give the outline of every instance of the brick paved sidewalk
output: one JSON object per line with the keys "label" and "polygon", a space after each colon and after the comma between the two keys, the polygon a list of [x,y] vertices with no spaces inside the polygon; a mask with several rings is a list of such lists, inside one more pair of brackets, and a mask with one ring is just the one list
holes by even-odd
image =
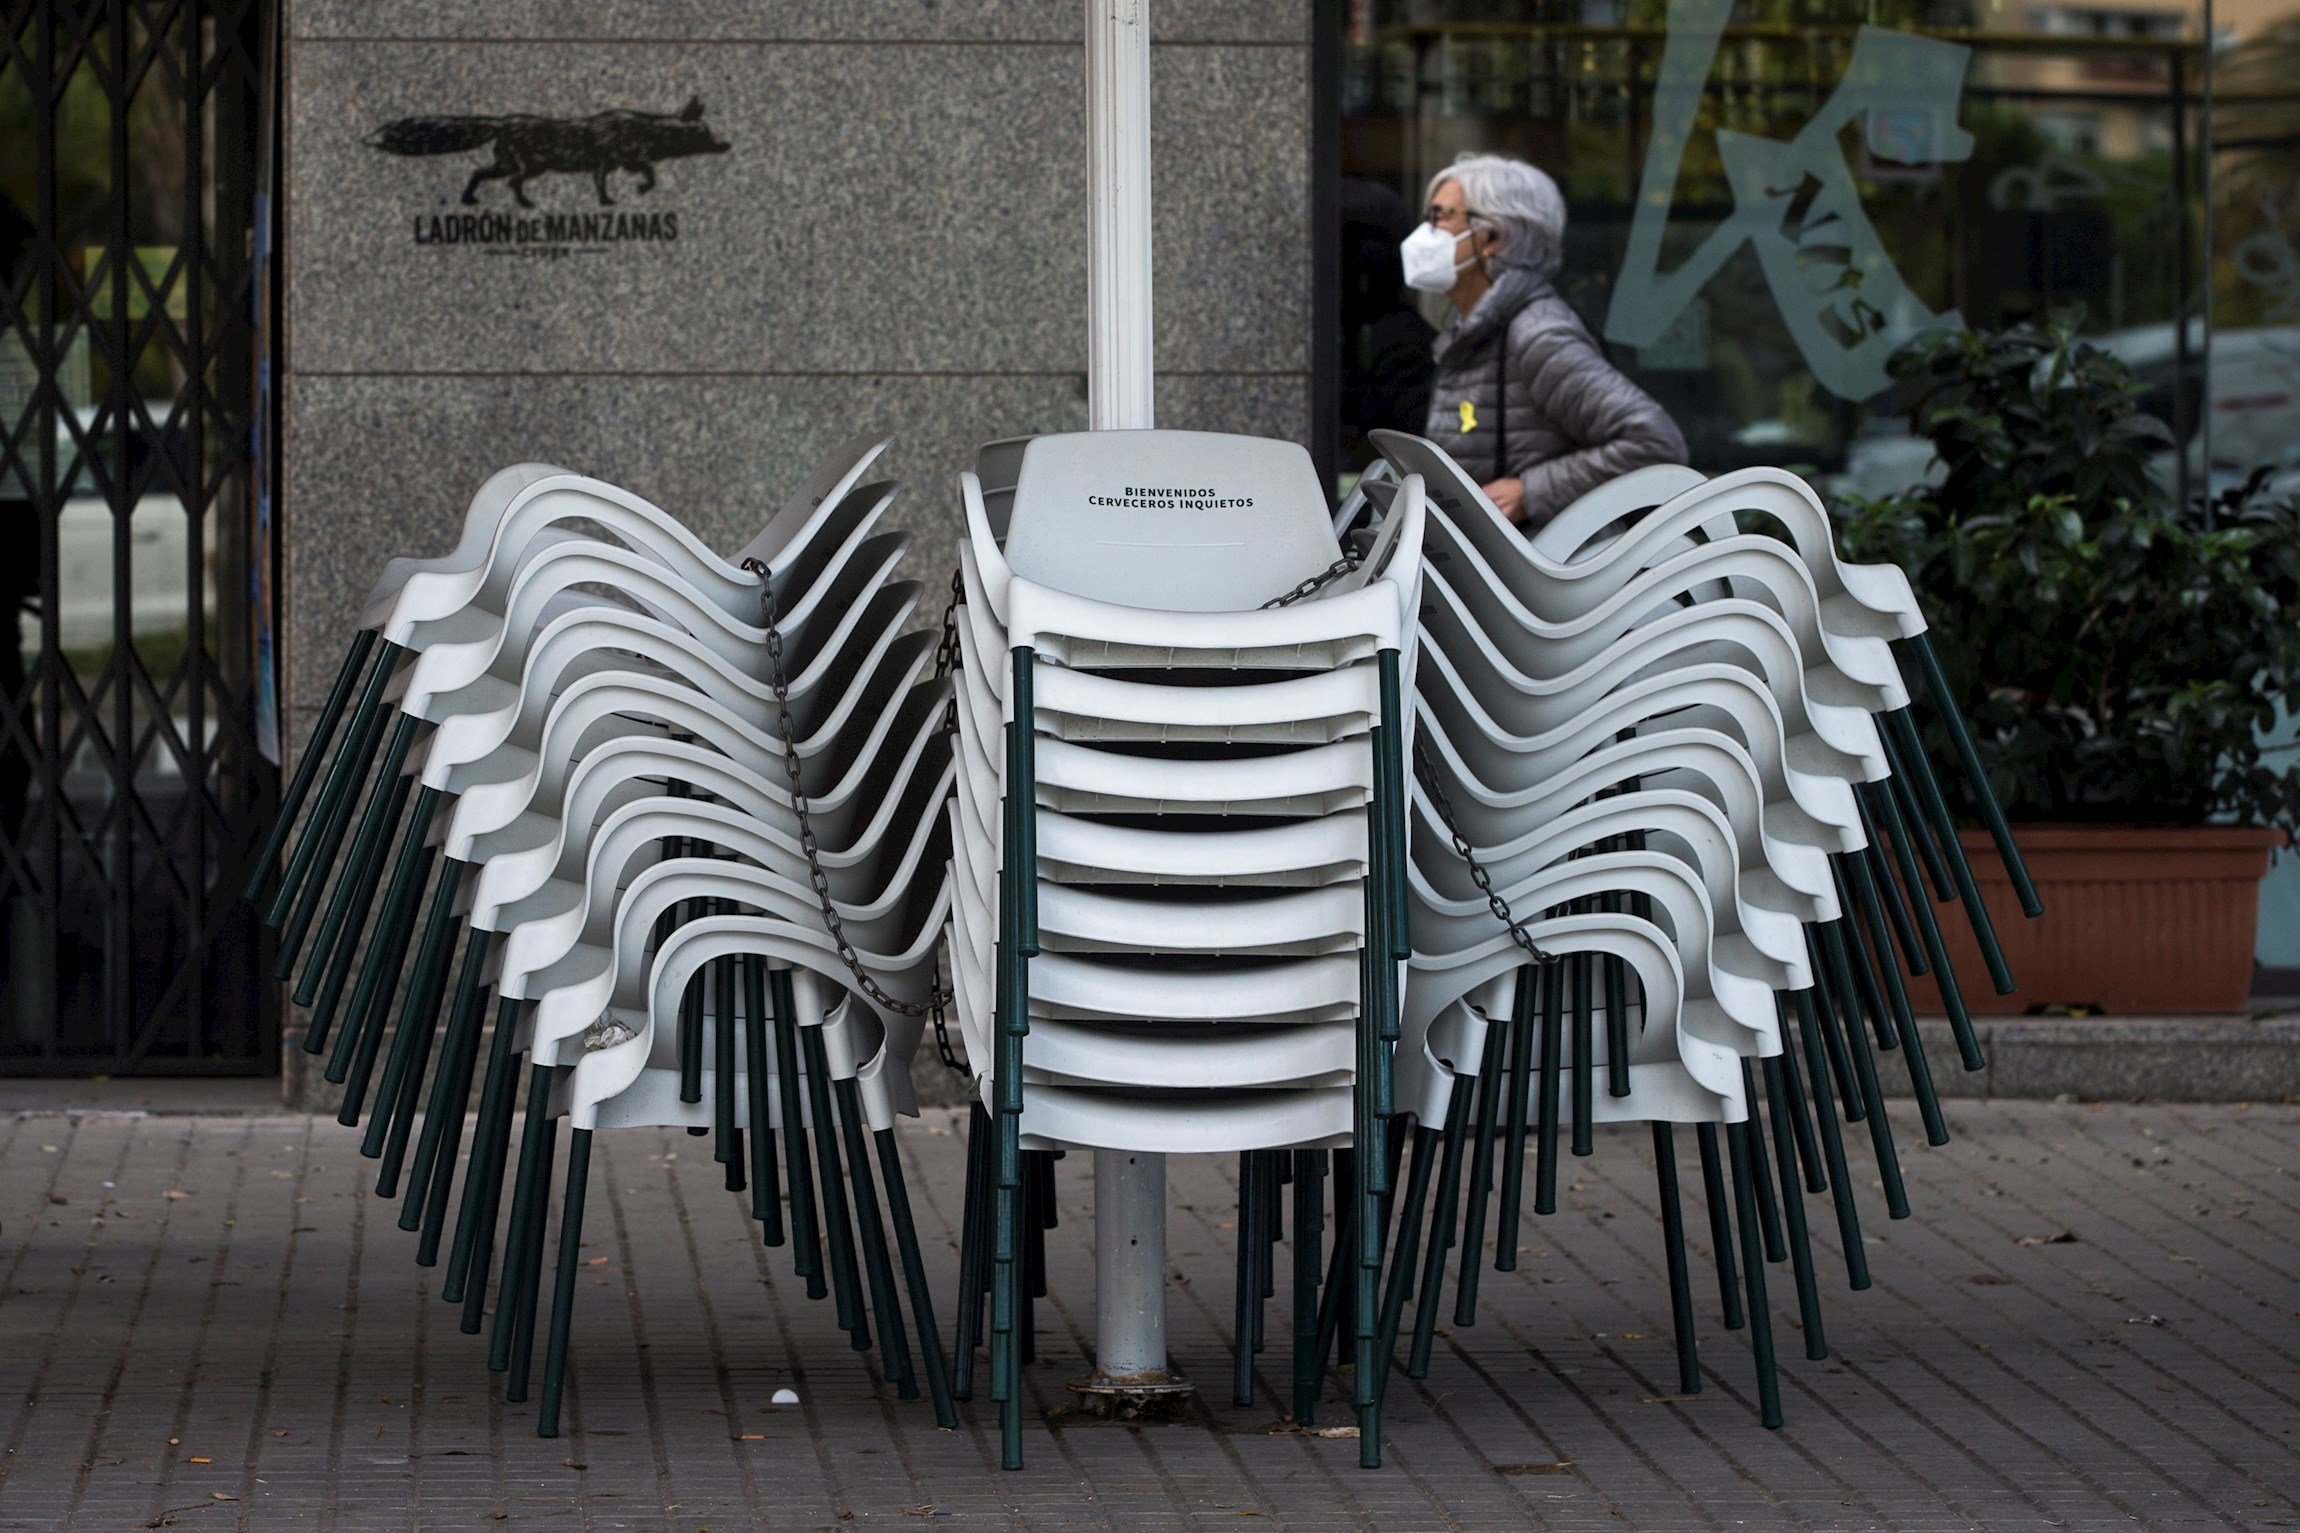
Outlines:
{"label": "brick paved sidewalk", "polygon": [[[529,1408],[501,1405],[479,1345],[432,1296],[389,1207],[367,1194],[354,1133],[323,1119],[28,1115],[0,1122],[1,1528],[546,1527],[700,1529],[882,1525],[1440,1527],[2300,1527],[2300,1109],[1952,1102],[1954,1146],[1909,1154],[1915,1219],[1869,1226],[1877,1288],[1853,1296],[1825,1256],[1832,1362],[1803,1363],[1786,1269],[1773,1281],[1788,1429],[1758,1428],[1745,1342],[1715,1324],[1713,1285],[1697,1270],[1709,1388],[1678,1400],[1645,1135],[1611,1132],[1572,1177],[1560,1214],[1528,1223],[1520,1272],[1486,1275],[1481,1323],[1443,1339],[1427,1386],[1393,1385],[1388,1468],[1361,1473],[1354,1442],[1272,1432],[1286,1365],[1282,1282],[1257,1406],[1228,1405],[1230,1168],[1176,1161],[1171,1328],[1178,1361],[1210,1390],[1205,1421],[1163,1428],[1033,1424],[1028,1472],[998,1473],[995,1417],[978,1405],[955,1434],[875,1391],[824,1304],[794,1299],[784,1252],[761,1252],[702,1141],[640,1132],[601,1136],[568,1436],[539,1442]],[[1065,1164],[1034,1407],[1060,1408],[1091,1332],[1090,1179],[1077,1156]],[[941,1115],[904,1133],[947,1327],[959,1148]],[[1816,1239],[1834,1229],[1816,1200]],[[767,1404],[787,1384],[801,1405]]]}

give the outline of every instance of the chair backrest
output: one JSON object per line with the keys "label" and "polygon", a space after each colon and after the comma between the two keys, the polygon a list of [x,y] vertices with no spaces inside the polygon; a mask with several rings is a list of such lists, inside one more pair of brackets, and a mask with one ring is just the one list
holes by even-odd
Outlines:
{"label": "chair backrest", "polygon": [[1057,434],[1032,439],[1024,452],[1003,552],[1016,575],[1054,589],[1120,605],[1183,611],[1248,611],[1330,567],[1340,556],[1323,490],[1308,453],[1295,442],[1213,433],[1150,430]]}

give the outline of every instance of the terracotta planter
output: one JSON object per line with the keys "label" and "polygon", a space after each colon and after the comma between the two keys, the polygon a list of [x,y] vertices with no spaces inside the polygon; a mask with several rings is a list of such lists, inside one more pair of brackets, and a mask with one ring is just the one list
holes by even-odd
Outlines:
{"label": "terracotta planter", "polygon": [[[1986,831],[1966,830],[1960,836],[2018,989],[2009,996],[1996,995],[1960,905],[1935,905],[1967,1008],[1972,1014],[2018,1014],[2042,1007],[2082,1007],[2118,1014],[2222,1013],[2244,1011],[2249,997],[2260,881],[2283,832],[2253,827],[2032,825],[2015,827],[2016,838],[2046,910],[2035,920],[2024,917]],[[1927,978],[1909,981],[1911,1005],[1936,1013],[1942,1010],[1936,986]]]}

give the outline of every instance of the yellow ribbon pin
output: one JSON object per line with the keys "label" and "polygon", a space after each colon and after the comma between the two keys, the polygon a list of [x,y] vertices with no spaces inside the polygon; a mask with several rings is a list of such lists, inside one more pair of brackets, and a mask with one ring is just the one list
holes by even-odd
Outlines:
{"label": "yellow ribbon pin", "polygon": [[1473,402],[1465,399],[1459,405],[1460,432],[1465,435],[1474,431],[1478,426]]}

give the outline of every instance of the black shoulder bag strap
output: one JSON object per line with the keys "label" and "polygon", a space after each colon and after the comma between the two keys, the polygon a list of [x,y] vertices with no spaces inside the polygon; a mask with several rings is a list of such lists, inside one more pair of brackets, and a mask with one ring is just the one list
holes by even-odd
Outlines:
{"label": "black shoulder bag strap", "polygon": [[1497,480],[1509,476],[1507,453],[1507,369],[1508,329],[1503,326],[1497,344],[1495,431],[1495,467],[1493,478]]}

